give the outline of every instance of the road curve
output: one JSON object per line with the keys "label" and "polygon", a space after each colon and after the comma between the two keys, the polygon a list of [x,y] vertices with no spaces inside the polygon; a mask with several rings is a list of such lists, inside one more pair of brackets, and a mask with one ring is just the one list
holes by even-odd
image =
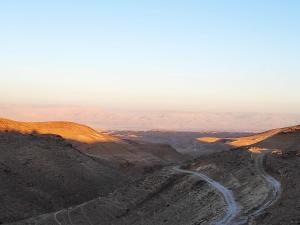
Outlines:
{"label": "road curve", "polygon": [[234,221],[237,216],[240,212],[240,208],[235,199],[232,192],[227,188],[222,185],[216,181],[203,174],[199,172],[187,170],[176,168],[173,169],[178,172],[179,172],[193,175],[199,177],[204,180],[208,183],[215,189],[219,191],[222,195],[225,201],[227,206],[226,213],[222,219],[221,220],[214,223],[216,225],[230,225],[234,224]]}
{"label": "road curve", "polygon": [[257,210],[256,214],[260,214],[262,212],[267,208],[274,204],[280,197],[281,193],[281,185],[279,181],[278,181],[267,173],[264,168],[264,160],[266,156],[269,151],[266,150],[264,153],[258,155],[256,159],[256,165],[255,165],[260,174],[262,178],[266,180],[268,184],[271,191],[269,198],[262,206],[259,210]]}
{"label": "road curve", "polygon": [[[173,170],[180,173],[190,174],[191,175],[196,176],[207,182],[210,186],[218,191],[223,197],[226,203],[226,212],[222,219],[218,221],[212,222],[212,224],[219,225],[232,225],[253,224],[255,218],[261,214],[269,207],[275,203],[280,197],[281,193],[281,185],[279,181],[278,181],[267,173],[264,168],[264,162],[266,155],[272,150],[263,149],[258,153],[254,155],[255,168],[259,176],[265,181],[269,188],[269,191],[265,200],[257,206],[255,211],[242,216],[241,209],[240,205],[237,203],[231,190],[230,190],[218,182],[214,180],[202,173],[198,171],[194,171],[182,169],[178,167],[173,167]],[[73,208],[64,209],[57,212],[53,214],[54,220],[57,225],[62,225],[62,221],[58,220],[57,216],[62,212],[66,210],[69,223],[73,225],[70,213],[79,207],[81,211],[80,211],[85,220],[86,224],[92,225],[90,219],[86,214],[83,207],[89,203],[88,201]],[[199,166],[198,170],[201,168]]]}
{"label": "road curve", "polygon": [[270,191],[265,201],[261,204],[257,210],[253,212],[249,215],[248,216],[247,222],[251,221],[252,220],[256,217],[263,213],[266,209],[272,205],[280,198],[281,194],[281,185],[279,181],[278,181],[267,173],[264,168],[264,162],[266,155],[272,150],[264,149],[258,154],[256,154],[255,159],[255,167],[259,174],[267,183],[269,187]]}

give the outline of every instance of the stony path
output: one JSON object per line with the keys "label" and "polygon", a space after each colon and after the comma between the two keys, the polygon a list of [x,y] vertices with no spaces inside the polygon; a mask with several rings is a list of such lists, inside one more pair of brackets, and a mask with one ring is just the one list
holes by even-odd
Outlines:
{"label": "stony path", "polygon": [[256,170],[263,180],[265,180],[269,188],[269,192],[265,200],[262,204],[258,206],[256,210],[248,215],[244,222],[240,222],[239,224],[254,224],[254,219],[258,216],[262,214],[265,210],[271,206],[280,198],[281,194],[281,186],[280,182],[268,174],[265,170],[264,165],[264,161],[268,153],[269,153],[273,150],[263,149],[252,157],[256,158],[255,159],[255,166]]}
{"label": "stony path", "polygon": [[240,208],[237,202],[236,202],[232,192],[227,188],[216,181],[203,174],[199,172],[175,168],[176,171],[193,175],[199,177],[204,180],[220,193],[221,193],[225,201],[227,206],[226,213],[223,218],[215,223],[217,225],[232,225],[235,219],[239,213],[240,212]]}

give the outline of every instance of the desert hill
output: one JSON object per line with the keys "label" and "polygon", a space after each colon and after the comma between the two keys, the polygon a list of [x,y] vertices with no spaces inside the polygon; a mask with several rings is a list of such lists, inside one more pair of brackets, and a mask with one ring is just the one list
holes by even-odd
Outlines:
{"label": "desert hill", "polygon": [[223,138],[207,137],[199,138],[198,141],[207,142],[224,142],[234,147],[254,146],[273,149],[280,149],[284,151],[295,151],[300,150],[300,125],[296,125],[298,126],[294,126],[288,127],[275,129],[271,130],[261,133],[249,136],[237,138]]}
{"label": "desert hill", "polygon": [[102,133],[98,132],[87,126],[71,122],[65,122],[61,121],[57,122],[20,122],[7,119],[0,119],[0,131],[14,131],[25,134],[31,133],[46,134],[54,134],[59,135],[65,139],[86,143],[103,142],[119,141],[118,139],[112,136],[102,132]]}
{"label": "desert hill", "polygon": [[21,122],[5,119],[0,119],[0,132],[9,131],[18,132],[24,134],[28,134],[33,133],[45,135],[45,134],[58,135],[67,140],[74,147],[78,150],[94,158],[109,161],[110,163],[115,162],[119,163],[124,166],[140,164],[147,166],[151,166],[154,164],[160,164],[182,160],[183,156],[169,145],[162,145],[146,143],[140,143],[121,139],[103,132],[97,131],[87,126],[70,122]]}
{"label": "desert hill", "polygon": [[0,222],[10,222],[57,210],[92,199],[100,195],[110,192],[126,181],[125,177],[117,169],[110,166],[105,162],[97,161],[73,148],[70,144],[60,137],[51,135],[26,134],[6,131],[8,132],[0,132],[0,197],[2,203],[0,207]]}
{"label": "desert hill", "polygon": [[144,172],[151,171],[157,167],[181,161],[184,157],[168,145],[160,144],[140,143],[118,138],[103,132],[99,132],[84,125],[68,122],[21,122],[5,119],[0,119],[0,196],[2,203],[0,207],[0,222],[4,223],[19,220],[68,207],[108,194],[116,188],[143,176]]}

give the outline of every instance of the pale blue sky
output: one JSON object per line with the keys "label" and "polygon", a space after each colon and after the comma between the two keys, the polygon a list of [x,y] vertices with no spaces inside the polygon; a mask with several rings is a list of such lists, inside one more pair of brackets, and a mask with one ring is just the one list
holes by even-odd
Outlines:
{"label": "pale blue sky", "polygon": [[94,0],[76,1],[59,0],[43,1],[4,0],[0,4],[0,102],[19,104],[54,104],[97,105],[106,109],[123,110],[155,110],[238,112],[285,112],[300,113],[300,12],[300,1],[283,0],[212,0],[176,1],[172,0],[126,1],[98,1]]}

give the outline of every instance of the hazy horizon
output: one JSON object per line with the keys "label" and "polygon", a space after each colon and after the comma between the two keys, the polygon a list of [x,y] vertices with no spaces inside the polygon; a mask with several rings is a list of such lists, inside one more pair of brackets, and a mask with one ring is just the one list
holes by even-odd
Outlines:
{"label": "hazy horizon", "polygon": [[16,120],[27,121],[71,121],[88,125],[96,129],[115,130],[143,130],[141,131],[154,130],[185,131],[202,132],[210,131],[211,132],[259,132],[275,128],[298,125],[300,120],[300,114],[258,113],[228,112],[224,113],[204,112],[160,111],[111,111],[100,107],[90,106],[85,106],[39,105],[2,105],[0,107],[0,117]]}
{"label": "hazy horizon", "polygon": [[[151,113],[173,112],[182,113],[192,112],[223,115],[227,112],[236,114],[232,121],[239,121],[239,114],[262,115],[255,120],[259,130],[266,128],[300,122],[297,115],[290,119],[284,117],[300,114],[299,69],[300,43],[299,15],[300,2],[291,0],[287,1],[207,1],[111,1],[107,2],[90,0],[86,1],[25,1],[15,0],[0,2],[1,47],[0,56],[0,106],[13,105],[20,107],[51,106],[51,111],[60,110],[65,106],[75,105],[79,108],[95,108],[119,115],[117,124],[128,124],[128,114],[147,114],[147,118],[151,118]],[[140,120],[134,119],[138,128],[144,123],[141,116],[137,116]],[[270,114],[277,115],[278,123],[273,115],[268,125],[264,120],[268,119]],[[211,121],[211,128],[217,128],[219,121]],[[72,121],[75,116],[63,117]],[[249,130],[254,127],[249,121]],[[196,124],[195,129],[201,128],[200,124]],[[190,125],[186,125],[186,129],[191,129]],[[237,124],[228,128],[241,126]],[[246,125],[240,128],[247,129]]]}

